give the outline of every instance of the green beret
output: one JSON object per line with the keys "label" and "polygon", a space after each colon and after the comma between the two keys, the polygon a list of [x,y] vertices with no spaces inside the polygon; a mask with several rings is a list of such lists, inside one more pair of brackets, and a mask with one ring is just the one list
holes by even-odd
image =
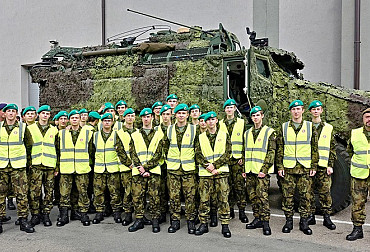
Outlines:
{"label": "green beret", "polygon": [[22,113],[22,116],[24,116],[27,112],[32,111],[36,111],[35,107],[31,106],[29,106],[25,108]]}
{"label": "green beret", "polygon": [[149,108],[144,108],[140,113],[139,117],[140,115],[140,117],[148,115],[153,113],[151,109]]}
{"label": "green beret", "polygon": [[178,98],[176,94],[169,94],[171,95],[167,96],[166,101],[168,101],[170,99],[174,99],[178,100]]}
{"label": "green beret", "polygon": [[304,106],[303,102],[300,100],[294,100],[294,101],[290,103],[289,108],[290,111],[293,107],[300,106]]}
{"label": "green beret", "polygon": [[101,119],[101,116],[99,115],[100,114],[95,111],[91,111],[88,116],[91,118],[100,119]]}
{"label": "green beret", "polygon": [[174,111],[175,115],[178,111],[188,111],[189,109],[187,105],[183,103],[179,104],[175,107]]}
{"label": "green beret", "polygon": [[158,107],[159,106],[163,106],[163,103],[159,101],[156,102],[152,105],[151,109],[154,110],[154,108]]}
{"label": "green beret", "polygon": [[57,120],[61,117],[63,116],[68,118],[68,113],[65,111],[60,111],[56,116],[56,120]]}
{"label": "green beret", "polygon": [[105,113],[105,114],[101,116],[101,120],[108,119],[113,119],[113,115],[110,113]]}
{"label": "green beret", "polygon": [[226,106],[236,105],[236,101],[233,99],[229,99],[227,100],[226,100],[223,106],[224,109]]}
{"label": "green beret", "polygon": [[108,109],[115,109],[112,103],[108,102],[107,101],[104,105],[103,113]]}
{"label": "green beret", "polygon": [[217,116],[216,112],[212,111],[209,112],[205,114],[207,115],[204,116],[204,120],[206,121],[211,118],[217,118]]}
{"label": "green beret", "polygon": [[315,100],[311,102],[308,108],[308,110],[312,110],[310,109],[318,107],[322,106],[322,104],[319,100]]}
{"label": "green beret", "polygon": [[68,115],[68,119],[72,116],[78,114],[79,116],[79,111],[77,110],[72,110]]}
{"label": "green beret", "polygon": [[194,104],[189,108],[189,112],[190,111],[194,109],[199,109],[200,111],[200,109],[199,105],[195,104]]}
{"label": "green beret", "polygon": [[262,108],[260,106],[256,106],[252,108],[250,112],[250,116],[251,116],[256,113],[262,111]]}
{"label": "green beret", "polygon": [[204,120],[207,113],[205,113],[201,114],[198,118],[198,120],[203,119]]}
{"label": "green beret", "polygon": [[132,108],[128,108],[127,111],[126,109],[123,115],[124,117],[128,114],[134,114],[135,112]]}
{"label": "green beret", "polygon": [[86,113],[88,113],[87,109],[83,108],[80,110],[79,109],[79,114]]}
{"label": "green beret", "polygon": [[3,113],[4,112],[9,109],[16,109],[14,110],[18,111],[18,106],[15,104],[10,104],[6,105],[3,109]]}
{"label": "green beret", "polygon": [[115,108],[116,110],[118,106],[122,106],[123,105],[127,106],[127,103],[125,101],[121,100],[117,102],[115,106]]}
{"label": "green beret", "polygon": [[50,113],[51,109],[49,105],[42,105],[37,111],[38,114],[42,112],[43,111],[49,111]]}
{"label": "green beret", "polygon": [[170,105],[166,104],[164,105],[163,105],[160,111],[160,115],[162,115],[162,113],[166,111],[171,109]]}

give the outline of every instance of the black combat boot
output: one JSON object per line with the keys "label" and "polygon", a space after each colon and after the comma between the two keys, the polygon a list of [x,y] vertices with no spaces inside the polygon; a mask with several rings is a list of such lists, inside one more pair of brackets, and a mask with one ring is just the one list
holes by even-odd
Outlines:
{"label": "black combat boot", "polygon": [[8,210],[15,210],[16,208],[14,204],[13,198],[8,198],[7,206]]}
{"label": "black combat boot", "polygon": [[258,218],[254,218],[252,222],[247,224],[246,225],[246,229],[253,229],[260,228],[264,225],[262,225],[262,221]]}
{"label": "black combat boot", "polygon": [[208,224],[206,223],[201,223],[199,227],[198,228],[197,230],[196,228],[195,235],[204,235],[202,234],[207,233],[209,232],[208,228]]}
{"label": "black combat boot", "polygon": [[195,234],[195,230],[196,230],[195,226],[195,222],[190,220],[187,221],[188,230],[188,234]]}
{"label": "black combat boot", "polygon": [[122,222],[122,225],[124,226],[128,226],[131,222],[132,224],[133,219],[132,221],[132,213],[130,212],[131,213],[127,213],[125,214],[125,218]]}
{"label": "black combat boot", "polygon": [[168,233],[174,233],[178,230],[180,229],[180,221],[178,220],[171,220],[171,224],[169,228],[168,229]]}
{"label": "black combat boot", "polygon": [[122,219],[121,214],[122,216],[121,212],[114,212],[113,215],[115,223],[122,223]]}
{"label": "black combat boot", "polygon": [[293,228],[293,218],[291,217],[286,217],[286,222],[282,229],[282,232],[285,233],[290,233]]}
{"label": "black combat boot", "polygon": [[316,215],[312,214],[307,218],[308,225],[315,225],[316,223],[315,216]]}
{"label": "black combat boot", "polygon": [[307,235],[311,235],[312,234],[312,230],[310,228],[308,224],[307,218],[301,218],[300,221],[299,225],[299,229],[305,234]]}
{"label": "black combat boot", "polygon": [[79,211],[75,210],[71,210],[71,215],[70,219],[73,220],[81,220],[81,213]]}
{"label": "black combat boot", "polygon": [[68,208],[64,207],[60,209],[60,212],[58,220],[56,225],[59,227],[64,226],[64,225],[69,223]]}
{"label": "black combat boot", "polygon": [[12,219],[11,218],[10,216],[2,216],[4,217],[0,217],[0,222],[3,223],[7,222]]}
{"label": "black combat boot", "polygon": [[19,218],[15,221],[15,225],[20,225],[20,219]]}
{"label": "black combat boot", "polygon": [[103,214],[103,217],[110,217],[108,216],[112,215],[113,211],[111,206],[109,202],[108,204],[106,204]]}
{"label": "black combat boot", "polygon": [[152,225],[152,221],[148,219],[144,216],[143,216],[142,220],[144,225]]}
{"label": "black combat boot", "polygon": [[245,213],[245,209],[239,209],[239,220],[243,223],[248,223],[248,219]]}
{"label": "black combat boot", "polygon": [[158,219],[154,219],[156,218],[152,219],[152,231],[153,233],[157,233],[160,232],[160,228]]}
{"label": "black combat boot", "polygon": [[33,227],[39,224],[40,224],[41,218],[40,219],[40,214],[32,214],[31,220],[30,221],[30,225]]}
{"label": "black combat boot", "polygon": [[266,235],[271,235],[271,229],[269,225],[269,221],[263,221],[262,224],[263,230],[263,234]]}
{"label": "black combat boot", "polygon": [[199,215],[197,214],[194,220],[194,224],[196,225],[201,223],[200,222]]}
{"label": "black combat boot", "polygon": [[20,220],[20,229],[21,231],[25,231],[27,233],[31,233],[35,232],[35,230],[27,220],[27,218],[19,218]]}
{"label": "black combat boot", "polygon": [[331,221],[330,216],[329,214],[324,214],[324,218],[323,225],[329,229],[331,230],[335,230],[336,229],[336,225]]}
{"label": "black combat boot", "polygon": [[105,219],[104,218],[104,217],[102,212],[97,212],[93,220],[93,224],[98,224]]}
{"label": "black combat boot", "polygon": [[45,226],[47,227],[52,226],[52,222],[51,221],[48,213],[44,214],[43,213],[42,220],[42,221],[44,225]]}
{"label": "black combat boot", "polygon": [[96,209],[94,205],[93,206],[93,202],[91,201],[88,209],[88,213],[92,214],[96,213]]}
{"label": "black combat boot", "polygon": [[363,237],[363,231],[362,226],[354,226],[352,232],[348,235],[346,236],[346,240],[350,241],[354,241],[358,239],[362,239]]}
{"label": "black combat boot", "polygon": [[144,227],[143,219],[141,218],[137,219],[136,219],[133,225],[131,225],[128,229],[129,232],[135,232],[140,229],[143,229]]}
{"label": "black combat boot", "polygon": [[229,228],[229,225],[227,224],[222,224],[222,228],[221,232],[225,238],[230,238],[231,236],[231,232]]}
{"label": "black combat boot", "polygon": [[211,214],[210,217],[210,227],[217,227],[218,225],[218,221],[217,214]]}
{"label": "black combat boot", "polygon": [[86,214],[88,213],[81,213],[81,222],[83,225],[84,226],[89,226],[90,224],[90,220],[88,215]]}
{"label": "black combat boot", "polygon": [[165,223],[166,221],[166,213],[164,212],[163,214],[162,212],[158,220],[159,222],[159,224]]}
{"label": "black combat boot", "polygon": [[234,208],[231,208],[230,206],[230,218],[233,219],[235,218],[235,215]]}

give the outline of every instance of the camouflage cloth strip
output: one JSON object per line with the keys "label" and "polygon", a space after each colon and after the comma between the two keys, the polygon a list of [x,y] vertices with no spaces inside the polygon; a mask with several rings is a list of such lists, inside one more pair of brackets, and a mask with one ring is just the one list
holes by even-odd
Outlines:
{"label": "camouflage cloth strip", "polygon": [[267,174],[264,178],[258,178],[258,174],[247,173],[246,184],[249,199],[250,199],[251,203],[253,212],[253,216],[262,220],[263,221],[269,221],[270,217],[270,209],[269,205],[268,192],[270,184],[270,175]]}
{"label": "camouflage cloth strip", "polygon": [[366,179],[359,179],[352,177],[351,180],[351,188],[352,204],[351,215],[352,213],[351,219],[355,227],[356,226],[361,226],[365,223],[366,215],[365,206],[369,192],[370,184],[370,176]]}
{"label": "camouflage cloth strip", "polygon": [[110,202],[113,212],[118,212],[122,206],[120,194],[120,173],[119,172],[115,173],[104,173],[100,174],[96,173],[94,175],[94,203],[97,212],[104,212],[104,192],[107,186],[110,194],[111,200]]}
{"label": "camouflage cloth strip", "polygon": [[[42,169],[38,166],[33,166],[29,172],[29,196],[30,202],[29,202],[31,214],[40,214],[40,204],[42,199],[42,206],[43,213],[50,214],[53,207],[53,200],[54,178],[54,170],[46,170]],[[44,195],[43,200],[42,197],[42,192]]]}
{"label": "camouflage cloth strip", "polygon": [[332,199],[330,190],[332,182],[331,180],[331,176],[327,175],[327,169],[322,167],[318,167],[318,169],[314,177],[312,177],[311,201],[311,213],[315,215],[316,207],[315,191],[318,193],[320,205],[321,205],[321,209],[324,214],[331,214],[332,210],[331,208],[332,206]]}
{"label": "camouflage cloth strip", "polygon": [[75,181],[78,193],[78,207],[80,212],[85,213],[88,211],[90,201],[89,200],[87,194],[87,189],[89,181],[88,174],[61,174],[60,181],[60,192],[61,196],[60,203],[60,207],[64,207],[71,208],[71,204],[73,210],[73,206],[71,203],[72,199],[72,194],[71,196],[73,182]]}

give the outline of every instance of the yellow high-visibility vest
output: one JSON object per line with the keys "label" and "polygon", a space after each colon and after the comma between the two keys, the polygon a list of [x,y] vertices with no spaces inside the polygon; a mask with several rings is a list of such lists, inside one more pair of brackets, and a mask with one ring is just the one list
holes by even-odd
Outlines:
{"label": "yellow high-visibility vest", "polygon": [[[260,131],[255,142],[252,131],[252,128],[245,132],[245,172],[247,173],[251,172],[255,174],[259,174],[264,163],[267,154],[268,142],[269,138],[274,131],[273,129],[265,125]],[[274,173],[274,164],[269,168],[268,173]]]}
{"label": "yellow high-visibility vest", "polygon": [[75,146],[73,143],[71,132],[68,130],[64,129],[59,131],[60,147],[60,174],[71,174],[75,173],[80,174],[85,174],[91,171],[89,163],[89,158],[88,145],[90,140],[92,136],[92,132],[87,129],[81,129],[79,134]]}
{"label": "yellow high-visibility vest", "polygon": [[167,156],[167,170],[178,170],[181,164],[183,171],[190,171],[195,170],[195,155],[194,148],[195,143],[194,143],[196,132],[196,126],[187,123],[186,129],[183,136],[181,146],[181,151],[179,150],[177,140],[177,136],[176,132],[175,125],[170,125],[167,130],[167,134],[170,144],[169,150]]}
{"label": "yellow high-visibility vest", "polygon": [[85,125],[81,128],[84,129],[84,128],[90,130],[90,131],[94,131],[94,127],[92,125],[88,124]]}
{"label": "yellow high-visibility vest", "polygon": [[319,160],[318,165],[322,167],[327,167],[328,165],[329,158],[330,152],[330,147],[331,139],[333,128],[333,126],[327,123],[324,123],[324,126],[322,130],[318,140],[318,144]]}
{"label": "yellow high-visibility vest", "polygon": [[[131,136],[135,147],[136,153],[139,159],[141,164],[144,165],[150,160],[152,159],[156,151],[159,144],[163,137],[164,136],[160,134],[160,132],[156,130],[154,135],[150,143],[148,149],[147,147],[140,131],[135,131]],[[161,175],[161,169],[159,165],[157,165],[157,166],[149,170],[150,173]],[[135,176],[141,174],[135,166],[132,170],[132,175]]]}
{"label": "yellow high-visibility vest", "polygon": [[94,144],[96,149],[95,156],[95,160],[94,173],[103,173],[107,171],[111,173],[119,172],[121,163],[117,154],[115,146],[116,145],[117,137],[116,131],[112,131],[111,135],[108,138],[105,142],[102,136],[102,131],[94,132]]}
{"label": "yellow high-visibility vest", "polygon": [[14,127],[9,136],[5,127],[3,127],[4,123],[2,121],[0,124],[0,168],[6,168],[10,162],[11,168],[25,168],[27,163],[27,158],[26,149],[23,141],[25,132],[26,124],[19,122],[18,127]]}
{"label": "yellow high-visibility vest", "polygon": [[282,125],[284,142],[284,151],[283,164],[285,168],[294,168],[298,162],[306,168],[311,168],[311,147],[312,127],[312,123],[304,120],[301,128],[297,135],[292,127],[289,127],[290,122],[287,122]]}
{"label": "yellow high-visibility vest", "polygon": [[[242,158],[243,141],[244,119],[237,118],[237,120],[235,124],[234,125],[231,135],[232,152],[232,156],[236,159],[238,159]],[[229,134],[229,133],[223,118],[219,123],[220,127],[220,131],[221,130]]]}
{"label": "yellow high-visibility vest", "polygon": [[[165,162],[165,156],[163,152],[162,155],[162,156],[160,160],[159,159],[159,164],[160,166],[164,164]],[[160,125],[155,127],[157,131],[158,130],[162,136],[164,136],[164,133]]]}
{"label": "yellow high-visibility vest", "polygon": [[[130,149],[129,144],[130,146],[131,136],[127,131],[125,131],[122,129],[120,129],[117,133],[119,138],[121,141],[123,145],[127,156],[130,157],[130,153],[129,151]],[[121,163],[120,168],[120,172],[126,172],[131,170],[130,168]]]}
{"label": "yellow high-visibility vest", "polygon": [[[199,141],[202,153],[205,158],[209,163],[213,163],[219,159],[223,154],[225,154],[226,149],[227,133],[223,131],[219,130],[215,140],[214,149],[212,149],[211,145],[207,136],[206,132],[203,132],[203,133],[199,135]],[[212,176],[213,174],[207,170],[207,169],[202,166],[199,166],[199,176]],[[219,173],[228,173],[229,169],[228,164],[224,164],[224,165],[217,169]]]}
{"label": "yellow high-visibility vest", "polygon": [[55,138],[58,133],[58,129],[50,124],[49,128],[46,132],[44,136],[42,134],[36,122],[28,127],[32,136],[33,142],[31,155],[32,159],[32,165],[43,165],[49,167],[55,168],[57,160],[55,144]]}
{"label": "yellow high-visibility vest", "polygon": [[353,147],[354,154],[353,155],[351,161],[351,168],[350,170],[351,176],[360,179],[364,179],[368,178],[369,174],[370,162],[370,144],[367,139],[366,135],[363,132],[363,127],[355,129],[353,129],[351,133],[351,138],[350,140]]}

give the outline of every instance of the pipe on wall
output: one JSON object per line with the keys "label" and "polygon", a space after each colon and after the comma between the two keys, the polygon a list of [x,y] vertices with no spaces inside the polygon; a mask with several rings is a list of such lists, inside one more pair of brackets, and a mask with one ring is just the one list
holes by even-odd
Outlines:
{"label": "pipe on wall", "polygon": [[354,42],[354,89],[360,89],[360,42],[361,44],[360,37],[360,24],[361,4],[361,0],[355,0],[355,21]]}
{"label": "pipe on wall", "polygon": [[106,1],[104,0],[101,1],[102,17],[102,45],[105,45],[106,43],[106,32],[105,21],[106,17],[105,15],[106,9],[105,5]]}

